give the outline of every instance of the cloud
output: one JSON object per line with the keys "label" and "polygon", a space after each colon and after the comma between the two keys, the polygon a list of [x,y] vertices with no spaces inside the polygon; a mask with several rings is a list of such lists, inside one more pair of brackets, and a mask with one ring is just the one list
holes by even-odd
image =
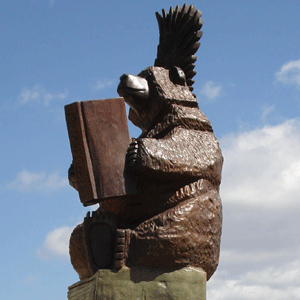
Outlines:
{"label": "cloud", "polygon": [[[48,233],[46,237],[42,247],[38,251],[38,256],[42,259],[48,259],[55,256],[64,258],[69,257],[69,242],[70,236],[76,225],[74,226],[63,226],[56,229]],[[99,204],[95,204],[87,207],[83,209],[84,215],[79,217],[77,222],[79,223],[83,222],[83,220],[87,211],[94,211],[99,208]]]}
{"label": "cloud", "polygon": [[113,82],[115,81],[106,79],[100,80],[102,79],[96,79],[95,83],[90,85],[90,87],[91,89],[96,91],[103,90],[110,87],[115,83]]}
{"label": "cloud", "polygon": [[[300,273],[300,260],[296,260],[282,267],[274,267],[274,266],[259,270],[250,271],[243,274],[236,279],[224,279],[213,277],[207,286],[208,296],[207,298],[213,300],[229,300],[233,299],[240,300],[247,300],[266,299],[283,300],[287,299],[292,300],[300,299],[299,277]],[[214,288],[210,288],[211,285]]]}
{"label": "cloud", "polygon": [[287,299],[292,300],[299,300],[300,288],[294,287],[285,289],[273,288],[266,285],[259,284],[259,285],[244,284],[243,282],[237,281],[231,281],[229,280],[224,282],[220,285],[218,289],[212,289],[214,290],[207,289],[207,299],[214,300],[229,300],[233,299],[238,300],[253,300],[262,299],[283,300]]}
{"label": "cloud", "polygon": [[225,159],[224,168],[224,178],[221,191],[224,197],[231,203],[241,203],[245,204],[269,207],[269,206],[281,208],[298,203],[298,196],[300,193],[300,124],[299,120],[290,120],[275,126],[265,126],[262,128],[236,135],[227,136],[220,141],[222,146]]}
{"label": "cloud", "polygon": [[52,93],[48,92],[45,88],[40,85],[33,85],[35,86],[31,89],[27,88],[28,87],[23,88],[21,93],[19,95],[17,100],[19,104],[24,105],[29,103],[30,102],[35,102],[45,104],[43,105],[48,106],[51,101],[56,100],[60,100],[65,99],[68,95],[68,91],[66,88],[64,92],[60,93]]}
{"label": "cloud", "polygon": [[291,61],[285,64],[281,67],[280,71],[276,72],[275,76],[277,81],[289,85],[295,85],[299,87],[300,87],[300,59],[298,60]]}
{"label": "cloud", "polygon": [[68,181],[67,177],[61,177],[57,171],[53,173],[48,175],[44,172],[32,172],[25,170],[23,170],[18,173],[16,177],[12,182],[8,183],[4,186],[5,189],[14,190],[18,190],[22,192],[40,191],[49,192],[55,191],[62,188],[68,186]]}
{"label": "cloud", "polygon": [[221,186],[221,194],[223,205],[223,230],[221,248],[220,264],[215,274],[207,285],[207,298],[213,300],[232,300],[273,299],[278,300],[293,299],[300,299],[300,243],[298,238],[300,225],[299,217],[300,211],[300,120],[293,119],[274,126],[266,126],[249,131],[223,137],[220,142],[224,157],[223,180]]}
{"label": "cloud", "polygon": [[210,100],[213,101],[217,99],[217,98],[221,96],[222,90],[222,85],[218,85],[212,81],[207,81],[203,86],[200,92],[200,94],[202,94]]}
{"label": "cloud", "polygon": [[44,244],[42,248],[38,250],[38,254],[40,258],[47,259],[51,256],[59,256],[68,257],[69,255],[69,242],[70,236],[74,228],[75,227],[71,227],[65,226],[56,229],[47,234]]}

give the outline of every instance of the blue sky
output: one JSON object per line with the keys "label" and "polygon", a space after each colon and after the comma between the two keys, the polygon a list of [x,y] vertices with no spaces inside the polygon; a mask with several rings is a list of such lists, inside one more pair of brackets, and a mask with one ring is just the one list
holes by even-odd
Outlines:
{"label": "blue sky", "polygon": [[[68,186],[67,171],[72,159],[64,116],[64,105],[77,101],[115,97],[119,78],[124,73],[137,74],[146,67],[153,65],[158,41],[158,28],[154,13],[182,3],[171,1],[109,1],[20,0],[0,2],[1,73],[0,122],[1,157],[0,194],[2,206],[1,226],[2,238],[0,249],[0,298],[8,300],[19,299],[66,299],[67,287],[79,280],[68,259],[68,239],[73,227],[82,221],[88,209],[81,205],[77,192]],[[219,268],[207,285],[208,300],[300,299],[300,244],[299,240],[300,186],[300,20],[300,1],[254,1],[194,1],[194,5],[203,12],[204,25],[200,48],[197,53],[195,92],[201,109],[209,118],[220,143],[225,159],[221,192],[224,210],[224,221],[220,262]],[[129,124],[130,136],[138,136],[140,131]]]}

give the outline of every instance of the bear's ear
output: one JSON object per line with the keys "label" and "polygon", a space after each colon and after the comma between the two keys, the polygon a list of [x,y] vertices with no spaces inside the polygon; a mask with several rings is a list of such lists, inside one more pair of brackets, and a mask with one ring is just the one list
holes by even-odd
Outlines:
{"label": "bear's ear", "polygon": [[174,66],[169,70],[169,77],[171,81],[175,84],[182,85],[182,86],[186,86],[186,79],[185,74],[181,68]]}

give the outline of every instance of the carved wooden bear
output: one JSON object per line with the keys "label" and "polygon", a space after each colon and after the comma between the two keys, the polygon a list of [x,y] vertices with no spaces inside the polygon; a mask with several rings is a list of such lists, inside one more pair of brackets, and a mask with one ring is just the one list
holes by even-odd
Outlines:
{"label": "carved wooden bear", "polygon": [[81,279],[91,276],[98,268],[117,268],[123,266],[144,266],[156,268],[178,268],[186,266],[202,267],[207,273],[207,280],[211,277],[218,265],[222,224],[222,209],[219,189],[223,159],[220,148],[209,121],[199,108],[192,87],[196,57],[194,54],[200,45],[198,41],[202,34],[200,30],[202,25],[201,12],[192,6],[171,8],[168,15],[163,9],[163,16],[157,15],[160,31],[160,42],[155,66],[147,68],[137,76],[125,74],[121,76],[118,91],[130,107],[129,118],[135,125],[142,129],[142,134],[129,145],[126,158],[126,168],[135,175],[137,186],[137,194],[122,201],[105,201],[100,205],[100,209],[91,216],[87,216],[84,223],[75,228],[70,241],[71,262]]}
{"label": "carved wooden bear", "polygon": [[202,267],[207,273],[209,279],[218,265],[222,220],[222,210],[219,189],[223,159],[218,143],[207,118],[198,107],[196,99],[186,84],[184,73],[177,66],[168,70],[161,67],[150,67],[137,76],[129,75],[123,75],[117,91],[130,106],[129,119],[144,131],[140,137],[132,142],[128,149],[127,160],[128,167],[136,174],[138,192],[133,202],[124,210],[120,220],[122,225],[132,229],[127,262],[128,265],[142,265],[152,267],[181,267],[187,265]]}

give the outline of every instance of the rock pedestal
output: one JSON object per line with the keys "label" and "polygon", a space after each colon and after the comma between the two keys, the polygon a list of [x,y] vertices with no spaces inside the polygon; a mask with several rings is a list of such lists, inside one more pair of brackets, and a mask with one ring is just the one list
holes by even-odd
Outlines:
{"label": "rock pedestal", "polygon": [[206,300],[206,274],[202,269],[193,267],[188,267],[180,269],[155,269],[140,267],[129,268],[125,267],[119,270],[113,270],[101,269],[91,277],[87,279],[78,282],[69,287],[68,300],[135,300],[139,299],[156,300],[166,299],[170,300],[174,299],[179,300],[183,299],[186,300]]}

